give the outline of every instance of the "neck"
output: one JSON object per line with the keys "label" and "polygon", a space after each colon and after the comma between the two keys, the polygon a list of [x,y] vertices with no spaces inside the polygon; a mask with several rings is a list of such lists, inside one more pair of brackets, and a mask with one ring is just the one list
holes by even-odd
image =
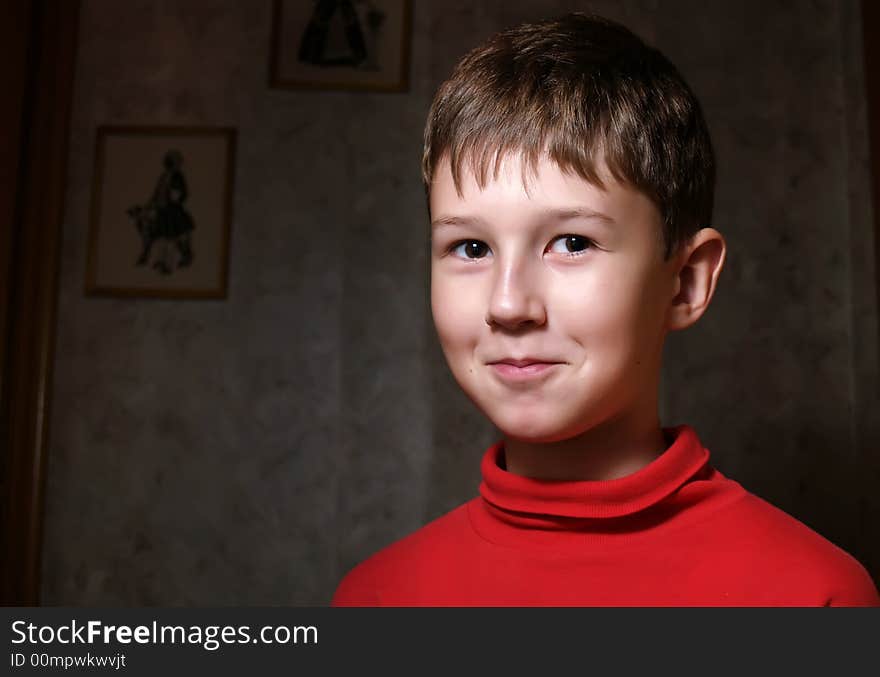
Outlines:
{"label": "neck", "polygon": [[577,436],[554,442],[539,443],[510,438],[504,439],[504,455],[507,471],[514,474],[543,480],[613,480],[632,474],[650,463],[662,454],[668,446],[663,434],[655,408],[650,416],[629,416],[607,421],[584,432]]}

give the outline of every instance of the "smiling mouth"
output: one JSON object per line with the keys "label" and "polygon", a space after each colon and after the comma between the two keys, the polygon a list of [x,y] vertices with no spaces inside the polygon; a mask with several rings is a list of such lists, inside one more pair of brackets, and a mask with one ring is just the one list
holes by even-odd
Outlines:
{"label": "smiling mouth", "polygon": [[562,363],[556,362],[532,362],[522,361],[522,366],[512,363],[514,361],[502,361],[488,364],[496,375],[504,381],[513,382],[524,382],[538,379],[545,376]]}

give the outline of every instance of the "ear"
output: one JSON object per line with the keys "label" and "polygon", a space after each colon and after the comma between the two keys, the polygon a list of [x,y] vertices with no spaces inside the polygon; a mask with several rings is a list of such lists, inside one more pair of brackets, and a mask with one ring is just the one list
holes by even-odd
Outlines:
{"label": "ear", "polygon": [[726,257],[726,244],[722,235],[714,228],[702,228],[684,246],[677,258],[677,272],[674,284],[674,293],[668,312],[668,329],[671,331],[684,329],[694,324],[705,312],[713,296]]}

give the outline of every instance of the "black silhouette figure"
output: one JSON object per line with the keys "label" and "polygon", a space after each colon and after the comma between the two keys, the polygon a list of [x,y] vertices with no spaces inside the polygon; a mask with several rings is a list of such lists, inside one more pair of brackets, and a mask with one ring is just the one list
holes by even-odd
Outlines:
{"label": "black silhouette figure", "polygon": [[[358,67],[366,61],[368,56],[367,46],[359,17],[352,0],[315,0],[312,16],[302,35],[298,56],[299,60],[305,63],[323,67],[342,66]],[[340,19],[343,39],[333,42],[340,27]],[[371,17],[371,24],[376,18]]]}
{"label": "black silhouette figure", "polygon": [[169,245],[173,245],[179,253],[176,268],[190,266],[194,257],[191,242],[191,233],[195,227],[194,221],[184,206],[188,193],[186,181],[182,171],[183,157],[177,150],[168,150],[163,159],[164,169],[158,180],[150,200],[144,205],[134,205],[127,210],[127,214],[133,219],[142,241],[142,250],[135,265],[144,265],[148,263],[153,246],[158,241],[164,241],[160,257],[151,265],[154,269],[165,275],[171,274],[175,268],[170,260]]}

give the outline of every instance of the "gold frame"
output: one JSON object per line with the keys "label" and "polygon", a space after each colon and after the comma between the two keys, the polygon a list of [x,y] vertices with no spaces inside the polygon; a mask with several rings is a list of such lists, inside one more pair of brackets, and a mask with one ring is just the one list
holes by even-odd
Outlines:
{"label": "gold frame", "polygon": [[[133,126],[103,125],[96,129],[94,168],[86,270],[85,293],[89,296],[100,296],[187,299],[223,299],[227,298],[230,240],[237,133],[236,128],[213,126],[175,126],[171,125]],[[221,279],[218,287],[209,289],[99,286],[96,279],[102,192],[104,181],[106,139],[113,135],[146,136],[218,136],[224,139],[226,146],[226,169],[223,189],[220,260]]]}
{"label": "gold frame", "polygon": [[412,25],[412,0],[403,0],[402,15],[401,52],[399,68],[395,82],[384,84],[352,81],[346,82],[335,82],[312,80],[284,79],[279,73],[280,67],[279,63],[281,47],[283,21],[282,17],[284,0],[273,0],[269,76],[269,87],[279,89],[329,90],[346,91],[407,92],[409,88],[409,79]]}

